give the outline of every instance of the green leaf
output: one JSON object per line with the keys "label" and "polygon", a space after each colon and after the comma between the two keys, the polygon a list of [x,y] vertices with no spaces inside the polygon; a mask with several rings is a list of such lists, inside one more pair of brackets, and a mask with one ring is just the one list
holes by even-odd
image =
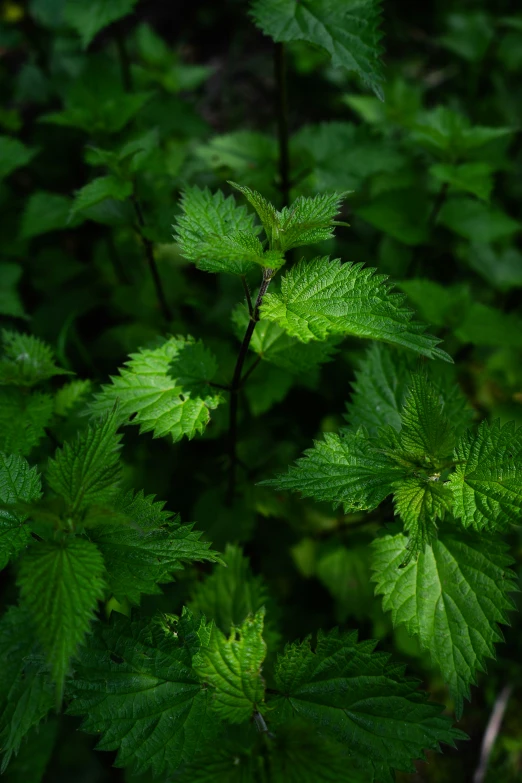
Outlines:
{"label": "green leaf", "polygon": [[231,133],[215,136],[207,143],[196,148],[195,154],[211,168],[220,171],[227,180],[232,176],[264,191],[268,189],[273,183],[277,166],[277,145],[275,140],[271,135],[245,130],[239,130]]}
{"label": "green leaf", "polygon": [[469,11],[464,13],[451,13],[447,15],[446,22],[448,29],[446,33],[438,39],[442,44],[457,55],[473,63],[482,60],[494,36],[494,29],[490,15],[481,11]]}
{"label": "green leaf", "polygon": [[294,0],[254,0],[251,12],[255,22],[263,32],[277,42],[304,41],[320,47],[330,54],[333,66],[356,72],[363,82],[374,91],[379,98],[383,99],[382,86],[383,79],[380,58],[382,48],[379,43],[382,35],[379,29],[381,14],[381,3],[377,0],[349,0],[345,2],[333,2],[329,0],[303,0],[299,3]]}
{"label": "green leaf", "polygon": [[64,682],[69,666],[70,659],[76,652],[78,646],[83,640],[94,614],[98,600],[102,598],[105,590],[103,557],[94,544],[81,538],[70,538],[60,542],[41,542],[32,546],[22,559],[18,575],[22,605],[29,613],[38,638],[44,648],[53,678],[57,687],[57,700],[61,700]]}
{"label": "green leaf", "polygon": [[29,780],[33,783],[41,783],[55,748],[55,743],[58,732],[58,719],[51,719],[32,729],[27,736],[27,745],[30,749],[30,753],[21,754],[10,763],[3,777],[4,783],[25,783]]}
{"label": "green leaf", "polygon": [[[190,439],[198,433],[202,433],[210,420],[210,411],[218,407],[223,398],[209,386],[216,370],[216,365],[212,355],[190,337],[171,337],[157,348],[143,349],[131,355],[119,375],[111,378],[112,383],[102,387],[90,407],[92,413],[98,415],[109,412],[118,400],[118,421],[139,425],[141,432],[153,432],[155,437],[170,435],[175,443],[185,435]],[[187,386],[182,385],[181,378],[186,382]],[[130,422],[126,421],[130,416],[134,416]]]}
{"label": "green leaf", "polygon": [[428,381],[427,374],[420,372],[411,374],[408,386],[408,392],[401,414],[401,424],[400,441],[405,450],[412,456],[422,460],[432,460],[435,464],[439,461],[447,459],[454,449],[454,435],[452,426],[444,413],[444,399],[434,385]]}
{"label": "green leaf", "polygon": [[85,210],[109,198],[119,201],[124,201],[131,196],[133,189],[132,183],[114,175],[109,175],[94,179],[79,190],[75,192],[75,197],[71,207],[71,215],[75,215],[79,211]]}
{"label": "green leaf", "polygon": [[367,432],[362,428],[356,431],[346,430],[339,435],[332,433],[325,433],[323,441],[316,441],[313,448],[304,452],[305,456],[297,460],[296,464],[288,469],[288,473],[261,483],[283,490],[299,491],[303,497],[312,497],[316,500],[330,502],[336,507],[342,504],[346,513],[357,510],[373,510],[393,491],[393,483],[404,476],[404,469],[379,451],[369,438]]}
{"label": "green leaf", "polygon": [[340,225],[335,219],[341,208],[342,201],[346,198],[347,192],[339,193],[323,194],[312,197],[299,197],[290,206],[278,211],[258,193],[246,187],[230,182],[233,186],[243,194],[256,210],[261,221],[271,247],[283,253],[295,247],[312,244],[333,238],[335,225]]}
{"label": "green leaf", "polygon": [[121,435],[117,434],[119,420],[115,410],[101,420],[90,424],[86,431],[79,433],[72,443],[66,442],[63,447],[56,452],[55,458],[49,461],[47,473],[47,481],[52,490],[66,500],[72,516],[94,504],[101,505],[108,502],[113,498],[119,482],[121,469],[119,458]]}
{"label": "green leaf", "polygon": [[57,230],[73,228],[80,224],[83,218],[79,217],[70,222],[71,201],[67,196],[41,191],[36,191],[29,197],[22,215],[20,232],[22,239],[29,239]]}
{"label": "green leaf", "polygon": [[61,387],[56,393],[54,397],[54,413],[59,416],[64,417],[68,416],[70,412],[84,400],[91,391],[92,387],[92,382],[87,379],[76,379]]}
{"label": "green leaf", "polygon": [[0,263],[0,315],[16,318],[27,318],[20,296],[18,286],[23,271],[21,265],[14,263]]}
{"label": "green leaf", "polygon": [[405,293],[412,304],[418,311],[421,317],[431,324],[453,328],[460,324],[465,317],[471,305],[471,298],[468,286],[464,284],[459,284],[451,286],[438,283],[432,280],[420,278],[416,278],[409,280],[403,281],[397,285]]}
{"label": "green leaf", "polygon": [[443,206],[439,214],[439,222],[460,236],[474,242],[487,243],[509,237],[521,230],[522,224],[497,208],[488,206],[476,200],[465,198],[450,198]]}
{"label": "green leaf", "polygon": [[371,435],[375,436],[380,428],[389,425],[397,431],[401,430],[401,412],[406,398],[411,370],[409,356],[393,348],[373,342],[368,349],[359,369],[355,374],[356,380],[352,385],[353,391],[350,401],[347,405],[347,413],[345,417],[355,429],[364,426]]}
{"label": "green leaf", "polygon": [[137,0],[111,0],[110,4],[103,0],[66,0],[64,11],[64,19],[80,36],[83,48],[86,49],[98,33],[105,27],[113,22],[126,16],[132,12]]}
{"label": "green leaf", "polygon": [[[271,601],[263,578],[252,573],[248,559],[243,554],[241,548],[232,544],[227,544],[223,558],[223,564],[216,566],[212,574],[196,584],[193,590],[190,606],[191,610],[213,619],[216,625],[227,636],[233,627],[238,627],[251,615],[256,615],[264,607],[270,607]],[[276,633],[270,625],[276,607],[270,613],[265,629],[265,636],[269,646],[276,641]]]}
{"label": "green leaf", "polygon": [[468,192],[487,202],[490,198],[493,187],[492,167],[488,163],[480,162],[474,162],[455,165],[441,163],[435,164],[430,167],[430,172],[435,179],[442,183],[447,183],[453,189],[457,191]]}
{"label": "green leaf", "polygon": [[253,713],[263,708],[264,692],[264,682],[261,676],[261,667],[266,655],[266,644],[263,639],[263,629],[264,609],[260,609],[253,617],[246,618],[240,626],[233,627],[228,638],[212,623],[209,641],[193,659],[193,667],[197,674],[214,689],[211,693],[211,706],[219,717],[232,723],[241,723],[250,719]]}
{"label": "green leaf", "polygon": [[509,247],[498,250],[487,244],[474,243],[470,245],[466,260],[470,267],[495,288],[501,291],[522,287],[522,254],[516,247]]}
{"label": "green leaf", "polygon": [[451,512],[453,507],[453,500],[451,492],[448,487],[437,478],[429,479],[418,477],[410,477],[397,483],[394,494],[395,510],[404,523],[404,530],[409,533],[405,554],[403,551],[403,560],[400,566],[404,567],[414,557],[423,552],[426,545],[432,543],[436,538],[437,527],[436,520],[443,520],[446,512]]}
{"label": "green leaf", "polygon": [[8,176],[15,170],[28,164],[37,153],[37,149],[28,147],[19,140],[10,136],[0,135],[0,181]]}
{"label": "green leaf", "polygon": [[429,236],[429,228],[428,224],[430,207],[424,192],[415,189],[410,186],[406,189],[396,189],[376,195],[369,203],[356,209],[356,214],[372,225],[378,230],[383,232],[404,244],[412,247],[426,243]]}
{"label": "green leaf", "polygon": [[45,434],[45,429],[52,419],[53,411],[53,400],[51,395],[38,393],[22,394],[17,388],[0,388],[0,450],[8,452],[26,455],[36,446]]}
{"label": "green leaf", "polygon": [[453,495],[455,516],[459,517],[465,527],[472,527],[478,530],[494,530],[505,528],[511,523],[519,524],[522,511],[522,428],[516,428],[515,422],[510,422],[501,427],[498,420],[491,425],[485,421],[480,424],[476,433],[468,431],[460,438],[455,450],[456,469],[449,478],[449,485]]}
{"label": "green leaf", "polygon": [[522,319],[514,312],[505,312],[499,309],[474,301],[463,314],[463,319],[454,330],[455,335],[463,342],[479,345],[507,347],[507,346],[522,347]]}
{"label": "green leaf", "polygon": [[[27,461],[21,456],[8,455],[0,452],[0,504],[14,504],[20,501],[29,502],[39,499],[41,495],[41,484],[39,475],[36,467],[30,467]],[[10,559],[17,555],[27,544],[31,540],[30,531],[24,524],[27,518],[26,514],[16,509],[0,508],[0,569],[4,569]]]}
{"label": "green leaf", "polygon": [[9,607],[0,620],[0,653],[2,657],[2,666],[0,674],[0,740],[3,756],[0,770],[3,775],[12,756],[18,754],[22,742],[30,731],[39,724],[53,706],[54,702],[53,690],[37,658],[38,650],[27,612],[18,607]]}
{"label": "green leaf", "polygon": [[413,140],[433,153],[451,161],[465,157],[471,152],[498,138],[513,133],[513,129],[508,127],[493,128],[478,126],[472,127],[466,117],[444,106],[439,106],[434,109],[424,112],[417,121],[412,131]]}
{"label": "green leaf", "polygon": [[0,362],[0,385],[10,385],[30,387],[57,375],[70,374],[67,370],[62,369],[55,364],[53,351],[47,344],[33,336],[3,329],[1,333],[3,352]]}
{"label": "green leaf", "polygon": [[514,606],[507,594],[517,589],[515,575],[508,567],[512,561],[506,554],[507,547],[500,541],[484,537],[444,534],[405,568],[400,568],[406,543],[404,535],[386,536],[375,541],[373,563],[374,579],[377,583],[376,592],[383,595],[383,609],[392,611],[393,626],[405,624],[409,634],[418,637],[423,650],[429,651],[433,661],[440,669],[454,699],[457,717],[461,716],[464,697],[469,699],[469,685],[474,684],[476,671],[484,671],[484,658],[494,657],[494,643],[503,640],[496,623],[508,623],[507,611]]}
{"label": "green leaf", "polygon": [[154,496],[145,496],[142,491],[135,494],[131,491],[120,495],[112,502],[111,507],[117,515],[117,521],[111,525],[110,517],[102,524],[94,526],[89,532],[89,537],[97,546],[104,558],[109,589],[120,602],[127,600],[132,604],[139,605],[141,594],[161,594],[158,584],[173,581],[173,571],[182,569],[184,563],[199,561],[218,561],[217,553],[211,551],[209,543],[200,541],[201,532],[192,530],[193,525],[180,525],[177,517],[173,519],[173,514],[163,510],[164,502],[154,502]]}
{"label": "green leaf", "polygon": [[279,656],[275,671],[277,688],[283,694],[268,702],[274,709],[270,712],[273,722],[284,722],[291,717],[299,717],[315,725],[319,733],[343,743],[355,760],[365,762],[379,780],[389,774],[389,768],[410,772],[414,771],[413,760],[422,757],[424,749],[438,750],[441,742],[451,745],[466,735],[451,727],[448,718],[441,716],[442,706],[428,703],[426,695],[417,690],[417,682],[403,677],[403,668],[390,663],[388,654],[374,652],[375,642],[357,643],[357,633],[344,633],[334,630],[327,634],[319,631],[316,649],[312,652],[310,639],[287,646],[283,655]]}
{"label": "green leaf", "polygon": [[[179,246],[181,254],[186,258],[195,262],[197,267],[206,271],[225,271],[234,274],[242,275],[252,268],[252,262],[244,259],[241,253],[241,244],[245,237],[256,238],[253,216],[248,214],[245,207],[238,207],[232,195],[226,198],[220,190],[213,194],[207,189],[201,189],[194,186],[185,189],[181,197],[182,214],[177,217],[174,237]],[[225,243],[214,248],[214,243],[229,237],[229,247]]]}
{"label": "green leaf", "polygon": [[86,716],[82,729],[102,736],[97,746],[99,750],[118,750],[115,767],[132,766],[138,775],[150,768],[155,776],[167,770],[171,773],[182,763],[191,761],[193,757],[217,732],[217,721],[210,708],[210,691],[200,683],[192,667],[192,656],[200,647],[200,638],[209,637],[204,625],[195,623],[185,609],[179,623],[132,622],[120,617],[108,626],[100,626],[80,652],[71,686],[73,698],[69,708],[69,714]]}
{"label": "green leaf", "polygon": [[299,262],[282,279],[280,293],[266,293],[261,309],[261,317],[277,323],[291,335],[305,342],[316,339],[323,340],[329,335],[343,334],[380,340],[404,346],[430,358],[440,358],[451,361],[447,354],[437,347],[438,339],[424,333],[425,327],[412,320],[413,313],[403,306],[404,296],[390,293],[391,288],[384,275],[376,275],[374,269],[363,268],[361,264],[341,264],[339,260],[330,261],[327,256],[308,262]]}

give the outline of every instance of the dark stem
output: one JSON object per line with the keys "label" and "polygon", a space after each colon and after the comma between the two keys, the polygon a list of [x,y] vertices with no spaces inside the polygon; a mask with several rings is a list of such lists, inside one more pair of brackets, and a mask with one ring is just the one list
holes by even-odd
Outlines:
{"label": "dark stem", "polygon": [[125,38],[122,27],[119,25],[115,25],[114,39],[116,44],[121,73],[122,83],[126,92],[132,92],[134,88],[130,59],[127,50]]}
{"label": "dark stem", "polygon": [[172,317],[170,308],[166,299],[161,280],[154,256],[153,245],[152,241],[144,235],[143,230],[145,227],[145,223],[141,207],[134,193],[130,196],[135,211],[138,222],[138,231],[144,247],[147,261],[153,280],[157,296],[162,312],[164,319],[169,323]]}
{"label": "dark stem", "polygon": [[207,382],[209,386],[227,391],[230,391],[230,387],[226,385],[208,381],[209,382]]}
{"label": "dark stem", "polygon": [[289,146],[288,113],[288,96],[285,49],[283,43],[275,43],[274,54],[274,66],[276,85],[276,108],[279,150],[279,184],[282,196],[283,206],[288,206],[290,199],[290,169]]}
{"label": "dark stem", "polygon": [[130,281],[129,280],[124,266],[116,248],[113,235],[111,230],[108,231],[107,238],[108,255],[119,283],[124,285],[128,285]]}
{"label": "dark stem", "polygon": [[260,364],[261,360],[261,356],[257,356],[256,358],[241,379],[240,385],[243,386],[256,368]]}
{"label": "dark stem", "polygon": [[237,447],[237,427],[238,397],[241,386],[241,378],[244,364],[255,327],[259,319],[259,310],[273,274],[274,270],[266,268],[263,271],[263,278],[251,316],[239,351],[230,388],[231,397],[230,402],[228,440],[229,460],[230,458],[228,487],[226,501],[228,505],[232,504],[234,496],[236,483]]}
{"label": "dark stem", "polygon": [[435,223],[441,209],[446,199],[449,185],[447,182],[441,184],[441,186],[433,204],[431,212],[428,219],[428,227],[432,228]]}
{"label": "dark stem", "polygon": [[253,306],[252,302],[249,288],[244,275],[241,275],[241,279],[246,300],[250,317],[254,316],[253,315]]}

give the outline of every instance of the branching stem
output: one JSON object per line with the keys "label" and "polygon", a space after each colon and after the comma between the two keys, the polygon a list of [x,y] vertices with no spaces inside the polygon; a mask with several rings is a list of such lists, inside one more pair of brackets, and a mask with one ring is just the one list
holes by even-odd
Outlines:
{"label": "branching stem", "polygon": [[263,272],[263,278],[251,316],[242,342],[239,351],[230,388],[231,392],[228,437],[228,446],[230,463],[227,496],[226,503],[232,505],[236,486],[237,440],[238,395],[243,382],[242,375],[244,364],[255,327],[260,318],[259,311],[270,282],[274,273],[273,269],[265,268]]}
{"label": "branching stem", "polygon": [[252,301],[248,284],[244,275],[242,274],[241,279],[244,291],[250,317],[252,318],[254,313]]}
{"label": "branching stem", "polygon": [[138,222],[137,229],[144,247],[146,257],[155,288],[157,297],[164,318],[168,323],[172,318],[172,314],[164,292],[162,283],[154,256],[153,242],[144,234],[145,223],[141,207],[135,193],[130,196]]}

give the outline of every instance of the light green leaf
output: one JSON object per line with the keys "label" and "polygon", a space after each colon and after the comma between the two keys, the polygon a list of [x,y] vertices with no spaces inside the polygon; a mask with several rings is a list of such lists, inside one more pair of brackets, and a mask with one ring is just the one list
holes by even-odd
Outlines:
{"label": "light green leaf", "polygon": [[200,638],[209,638],[203,624],[194,622],[185,609],[179,622],[172,621],[132,622],[120,617],[108,626],[101,626],[80,651],[71,688],[73,698],[69,708],[69,714],[85,716],[83,730],[101,736],[97,746],[98,750],[118,750],[115,767],[131,766],[138,775],[151,768],[154,775],[173,771],[184,762],[188,762],[217,734],[218,722],[210,709],[209,689],[202,686],[192,668],[192,656],[200,647]]}
{"label": "light green leaf", "polygon": [[41,542],[32,546],[22,559],[18,575],[22,605],[29,613],[38,638],[44,648],[57,690],[57,700],[61,700],[64,682],[69,666],[70,659],[76,652],[78,646],[83,640],[95,612],[98,600],[103,597],[105,590],[103,558],[96,546],[91,542],[78,538],[71,538],[58,542]]}
{"label": "light green leaf", "polygon": [[83,218],[80,216],[71,221],[69,220],[72,201],[68,197],[53,193],[41,191],[36,191],[29,197],[22,215],[20,231],[22,239],[29,239],[57,230],[62,230],[68,228],[74,228],[82,222]]}
{"label": "light green leaf", "polygon": [[28,147],[19,140],[10,136],[0,135],[0,181],[8,176],[15,170],[28,164],[37,153],[37,149]]}
{"label": "light green leaf", "polygon": [[444,399],[435,386],[429,381],[426,373],[420,372],[411,374],[408,386],[408,391],[401,414],[401,426],[400,439],[402,447],[412,456],[427,462],[429,457],[434,463],[447,459],[454,449],[454,435],[452,426],[444,413]]}
{"label": "light green leaf", "polygon": [[413,760],[422,756],[425,749],[438,749],[441,742],[452,745],[465,735],[451,727],[448,719],[440,715],[442,706],[427,703],[426,695],[418,691],[416,681],[404,677],[403,668],[390,663],[388,654],[374,652],[375,642],[357,643],[357,633],[344,633],[334,630],[327,634],[320,631],[315,652],[311,648],[310,639],[287,646],[283,655],[278,657],[275,674],[277,688],[283,694],[268,702],[274,708],[270,713],[273,722],[285,722],[291,717],[298,717],[313,723],[319,733],[343,743],[356,762],[365,762],[378,780],[389,779],[389,768],[410,772],[414,771]]}
{"label": "light green leaf", "polygon": [[112,0],[108,3],[104,0],[66,0],[64,14],[66,22],[79,34],[84,50],[88,47],[99,31],[113,22],[126,16],[132,12],[137,0]]}
{"label": "light green leaf", "polygon": [[433,661],[440,669],[454,699],[457,717],[461,716],[464,697],[469,699],[469,685],[474,684],[476,671],[484,671],[484,658],[494,657],[494,643],[503,640],[496,623],[508,623],[507,611],[514,607],[508,594],[517,588],[514,574],[508,567],[511,561],[502,542],[493,539],[444,534],[405,568],[400,568],[407,540],[403,535],[386,536],[375,541],[373,563],[374,579],[377,583],[376,592],[383,595],[383,609],[392,611],[393,626],[405,624],[409,634],[418,637],[423,650],[429,651]]}
{"label": "light green leaf", "polygon": [[240,626],[233,627],[228,638],[213,623],[208,642],[193,659],[193,666],[196,673],[213,688],[211,695],[211,706],[219,717],[232,723],[241,723],[250,719],[253,713],[263,709],[264,691],[264,682],[261,676],[261,667],[266,655],[266,644],[263,639],[263,629],[264,609],[260,609],[253,617],[246,618]]}
{"label": "light green leaf", "polygon": [[454,515],[460,518],[465,527],[472,527],[478,530],[495,530],[505,528],[511,523],[519,524],[522,516],[522,427],[516,428],[515,422],[510,422],[501,427],[498,420],[491,425],[485,421],[480,424],[477,432],[467,431],[460,439],[455,449],[456,471],[449,477],[450,486],[454,500]]}
{"label": "light green leaf", "polygon": [[[252,268],[252,262],[244,259],[241,253],[241,238],[256,236],[253,217],[247,213],[245,207],[238,207],[232,195],[226,198],[220,190],[213,194],[207,189],[203,190],[195,186],[186,188],[181,197],[182,214],[177,217],[174,236],[184,257],[195,262],[197,266],[205,271],[225,271],[234,274],[242,275]],[[229,238],[229,246],[223,245],[214,249],[214,243],[226,237]]]}
{"label": "light green leaf", "polygon": [[493,186],[492,168],[488,163],[480,162],[475,162],[456,165],[441,163],[435,164],[430,167],[430,172],[435,179],[442,183],[447,183],[453,189],[457,191],[468,192],[487,202],[490,198],[490,196]]}
{"label": "light green leaf", "polygon": [[133,191],[132,183],[114,175],[109,175],[94,179],[79,190],[75,192],[75,197],[71,207],[71,215],[75,215],[79,211],[85,210],[109,198],[119,201],[123,201],[130,197]]}
{"label": "light green leaf", "polygon": [[54,694],[50,683],[37,656],[39,652],[27,612],[18,607],[9,607],[0,620],[0,654],[2,658],[2,666],[0,672],[0,740],[3,756],[0,770],[3,775],[12,756],[17,754],[28,733],[42,721],[54,704]]}
{"label": "light green leaf", "polygon": [[413,557],[424,551],[425,546],[432,543],[436,539],[437,529],[436,520],[444,520],[445,513],[453,511],[453,499],[450,489],[436,477],[432,479],[419,477],[410,477],[397,483],[394,494],[395,510],[404,523],[404,529],[409,535],[401,566],[407,565]]}
{"label": "light green leaf", "polygon": [[468,119],[464,116],[444,106],[438,106],[434,109],[426,111],[417,120],[412,131],[413,140],[433,153],[451,161],[465,157],[469,153],[496,139],[512,133],[514,129],[507,127],[492,128],[480,126],[472,127]]}
{"label": "light green leaf", "polygon": [[119,420],[115,410],[102,419],[89,425],[87,430],[78,434],[72,443],[66,442],[63,447],[56,452],[55,458],[49,461],[47,473],[47,481],[52,490],[66,500],[71,514],[74,515],[94,504],[101,505],[110,501],[114,496],[119,484],[121,469],[119,458],[121,435],[117,434]]}
{"label": "light green leaf", "polygon": [[[14,504],[19,501],[31,502],[41,497],[41,484],[39,475],[36,467],[30,467],[27,461],[21,456],[8,455],[0,452],[0,504]],[[4,569],[10,559],[18,554],[27,544],[31,540],[30,531],[24,524],[27,518],[26,514],[16,509],[0,508],[0,569]]]}
{"label": "light green leaf", "polygon": [[463,197],[459,198],[454,197],[448,200],[443,206],[439,214],[439,222],[457,234],[473,242],[486,243],[495,241],[506,237],[510,237],[521,230],[522,223],[512,218],[500,209],[488,206],[476,200]]}
{"label": "light green leaf", "polygon": [[473,243],[469,247],[466,257],[467,262],[471,268],[485,279],[492,286],[501,291],[522,287],[522,254],[516,247],[509,247],[498,250],[487,244]]}
{"label": "light green leaf", "polygon": [[333,66],[355,71],[365,84],[371,88],[379,98],[383,99],[382,86],[383,79],[380,58],[382,48],[379,43],[382,35],[380,31],[381,5],[380,0],[345,0],[339,3],[328,0],[303,0],[299,3],[294,0],[253,0],[252,13],[255,22],[263,32],[277,42],[304,41],[326,50],[331,56]]}
{"label": "light green leaf", "polygon": [[53,351],[47,344],[33,336],[4,329],[1,333],[3,353],[0,359],[0,385],[32,386],[57,375],[70,374],[67,370],[62,369],[55,364]]}
{"label": "light green leaf", "polygon": [[210,353],[190,337],[172,337],[156,348],[144,349],[132,354],[118,376],[111,378],[112,383],[105,385],[90,406],[91,413],[98,415],[109,412],[118,400],[117,421],[139,425],[141,432],[153,432],[155,437],[170,435],[175,443],[185,436],[191,439],[198,433],[202,433],[210,420],[210,410],[216,409],[223,399],[220,394],[209,385],[216,370],[215,360]]}
{"label": "light green leaf", "polygon": [[413,313],[403,305],[404,297],[390,292],[391,286],[386,280],[386,276],[375,274],[375,269],[363,268],[361,264],[341,264],[338,260],[330,261],[327,256],[307,262],[299,262],[282,279],[280,293],[266,293],[261,310],[261,317],[277,323],[291,335],[305,342],[316,339],[323,340],[329,335],[343,334],[369,338],[402,345],[430,358],[436,357],[451,361],[447,354],[437,347],[438,339],[424,333],[426,327],[412,320]]}
{"label": "light green leaf", "polygon": [[164,502],[154,502],[154,496],[146,496],[141,492],[135,494],[130,492],[117,496],[110,505],[117,515],[117,522],[111,523],[110,517],[102,524],[94,526],[89,532],[89,537],[97,546],[104,558],[109,589],[120,602],[126,599],[132,604],[139,605],[141,594],[161,594],[158,584],[173,581],[173,572],[183,568],[183,564],[198,561],[218,561],[217,553],[210,550],[210,543],[199,540],[201,536],[201,531],[193,531],[193,525],[180,525],[178,518],[171,513],[163,510]]}
{"label": "light green leaf", "polygon": [[56,393],[54,397],[54,413],[59,416],[64,417],[68,416],[70,412],[84,400],[91,391],[92,383],[89,379],[76,379],[61,387]]}
{"label": "light green leaf", "polygon": [[325,433],[323,441],[316,441],[313,448],[304,452],[305,456],[297,460],[296,465],[290,466],[288,473],[261,483],[283,490],[299,491],[303,497],[312,497],[316,500],[330,502],[336,507],[342,504],[346,513],[357,510],[373,510],[392,492],[394,483],[404,475],[404,469],[379,451],[362,427],[358,431],[346,430],[339,435],[332,433]]}

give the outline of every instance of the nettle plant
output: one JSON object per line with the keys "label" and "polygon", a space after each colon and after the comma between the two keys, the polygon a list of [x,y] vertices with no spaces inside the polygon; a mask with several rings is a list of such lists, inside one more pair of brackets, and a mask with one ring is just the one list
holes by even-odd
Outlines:
{"label": "nettle plant", "polygon": [[[135,354],[90,403],[91,425],[57,450],[42,476],[23,457],[28,437],[40,438],[50,419],[40,412],[17,442],[4,435],[15,454],[1,456],[3,562],[16,555],[20,601],[0,621],[0,640],[5,661],[2,744],[5,766],[29,729],[65,699],[68,713],[84,717],[83,729],[100,735],[99,749],[118,751],[116,765],[185,781],[240,773],[248,779],[286,780],[289,775],[319,775],[317,764],[335,779],[391,781],[394,769],[408,771],[424,751],[465,737],[387,654],[374,652],[375,642],[358,642],[356,632],[333,630],[281,647],[266,589],[235,546],[219,556],[191,525],[184,525],[152,497],[125,487],[121,477],[119,426],[129,424],[176,441],[203,431],[213,411],[229,395],[230,502],[236,491],[237,396],[259,360],[293,366],[297,372],[331,358],[337,341],[347,335],[375,339],[360,369],[346,416],[351,424],[337,434],[329,433],[284,475],[267,483],[353,510],[373,510],[391,494],[404,530],[377,538],[373,546],[374,579],[395,624],[404,623],[438,665],[450,689],[458,716],[474,677],[500,637],[496,622],[505,622],[514,579],[499,531],[518,520],[522,499],[522,438],[512,425],[470,427],[470,413],[461,392],[431,366],[419,368],[412,355],[450,361],[383,276],[361,266],[321,257],[282,268],[289,250],[332,237],[342,194],[299,199],[280,212],[257,192],[236,185],[260,218],[230,197],[193,187],[186,189],[175,233],[182,253],[202,270],[234,273],[244,280],[246,302],[232,316],[244,333],[230,386],[212,386],[218,362],[200,341],[174,336]],[[2,396],[61,411],[87,390],[73,380],[53,395],[31,389],[60,371],[48,349],[33,338],[5,333],[1,368]],[[219,565],[201,584],[180,615],[134,616],[141,595],[154,593],[185,563],[208,560]],[[101,599],[112,613],[109,621],[91,622]],[[258,296],[251,300],[246,276],[259,276]]]}

